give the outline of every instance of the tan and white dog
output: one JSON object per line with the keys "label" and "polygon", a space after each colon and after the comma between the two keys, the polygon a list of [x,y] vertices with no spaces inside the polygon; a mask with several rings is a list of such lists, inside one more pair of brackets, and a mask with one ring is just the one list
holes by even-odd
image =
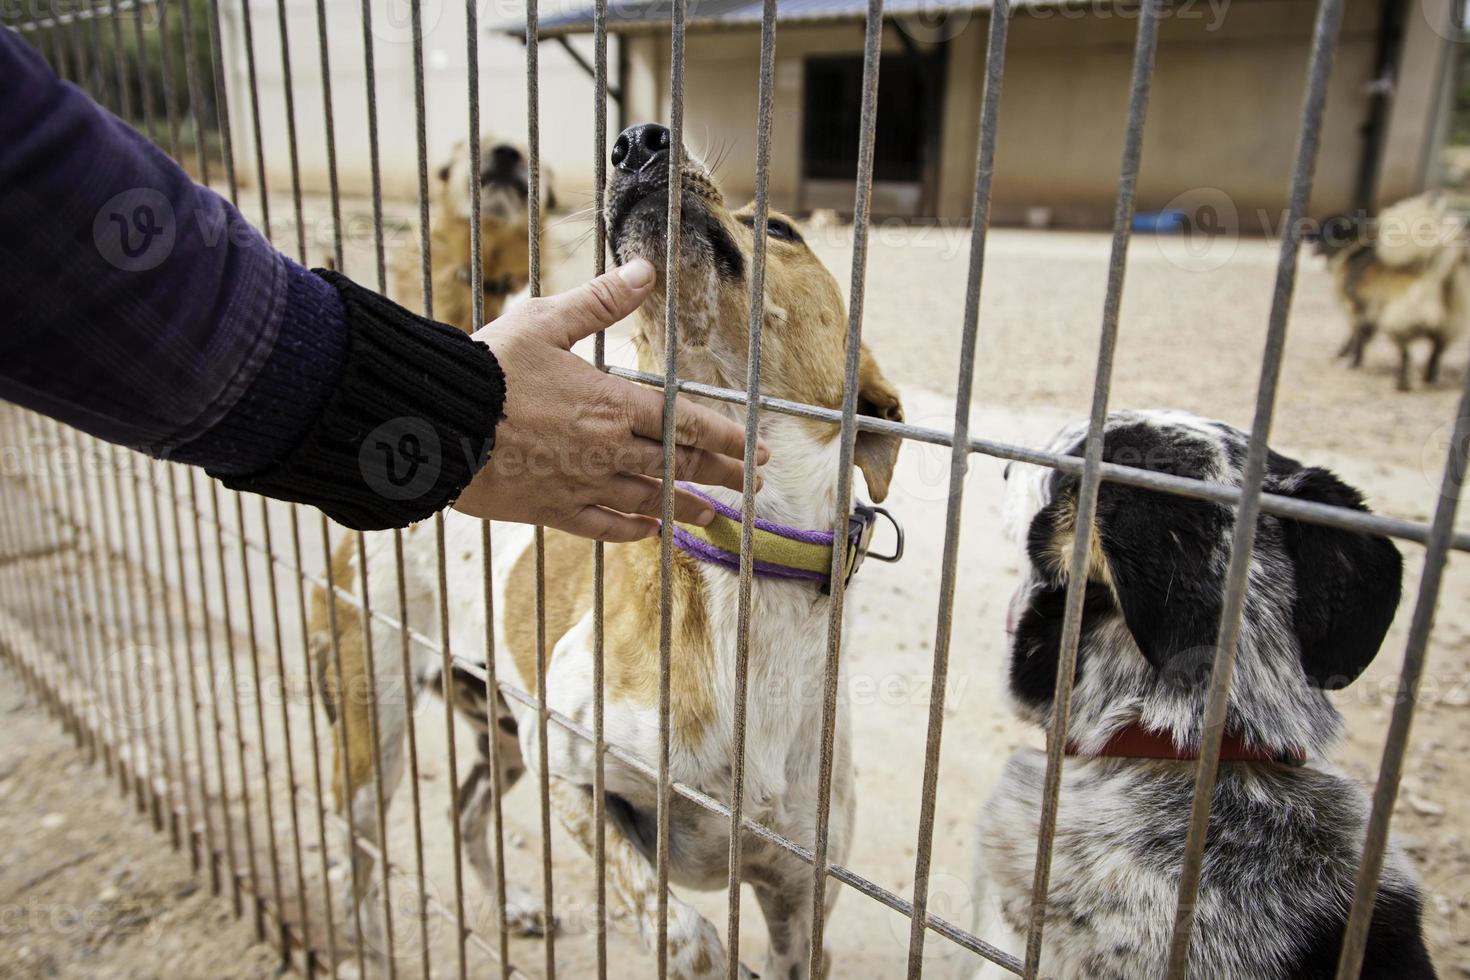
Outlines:
{"label": "tan and white dog", "polygon": [[[748,817],[807,847],[812,846],[817,813],[825,644],[831,598],[818,582],[759,576],[754,583],[750,638],[744,807]],[[737,574],[680,549],[672,564],[671,777],[721,801],[730,797],[736,670]],[[739,388],[746,374],[753,223],[751,208],[731,212],[701,163],[683,166],[679,373],[682,378]],[[846,319],[839,287],[786,217],[770,216],[764,316],[763,394],[832,408],[842,405]],[[607,741],[653,766],[659,747],[659,542],[650,540],[606,547],[605,720]],[[657,371],[663,363],[663,311],[669,132],[649,124],[625,130],[613,147],[607,218],[616,260],[646,257],[659,269],[661,282],[637,317],[636,345],[643,368]],[[549,530],[545,547],[546,687],[549,707],[590,728],[593,708],[593,544]],[[758,518],[788,529],[830,529],[838,491],[839,438],[835,426],[766,412],[760,434],[772,453],[756,503]],[[657,881],[653,859],[657,785],[611,755],[606,758],[608,880],[651,948],[657,934]],[[492,636],[499,680],[534,692],[538,652],[533,532],[527,526],[496,525],[493,534]],[[769,928],[769,950],[763,977],[797,980],[809,976],[812,868],[783,850],[748,836],[740,876],[753,887]],[[312,648],[339,722],[347,721],[351,821],[361,836],[377,838],[369,700],[337,695],[325,598],[318,594]],[[452,648],[461,658],[483,658],[486,634],[480,522],[451,512],[444,519]],[[455,707],[479,728],[481,753],[460,797],[464,850],[487,890],[495,876],[485,839],[492,793],[485,688],[475,669],[457,666],[448,686]],[[680,886],[711,890],[727,884],[728,821],[673,795],[670,878]],[[552,722],[547,747],[552,803],[564,827],[592,853],[594,747]],[[727,964],[719,930],[676,896],[669,895],[669,975],[682,978],[724,977]],[[435,533],[421,524],[404,534],[408,622],[418,632],[439,635]],[[435,656],[414,648],[414,692],[377,705],[385,793],[391,793],[402,777],[404,715],[423,686],[444,686]],[[829,859],[842,863],[851,841],[854,799],[845,702],[839,694],[829,844]],[[540,759],[535,713],[503,696],[498,704],[505,787]],[[873,500],[885,497],[900,446],[898,437],[859,433],[855,460]],[[859,411],[884,419],[902,419],[898,396],[865,349],[861,357]],[[370,664],[353,609],[339,601],[339,649],[349,688],[360,690]],[[393,541],[380,537],[367,552],[373,607],[397,609]],[[379,692],[400,689],[400,637],[387,625],[374,627],[371,661]],[[506,912],[527,933],[544,927],[530,894],[512,888]],[[348,549],[336,561],[338,582],[355,582],[355,555]],[[739,495],[725,489],[701,488],[721,505],[738,505]],[[370,881],[361,874],[356,893],[361,900]],[[363,921],[375,921],[375,908],[362,906]]]}
{"label": "tan and white dog", "polygon": [[[485,135],[481,139],[480,170],[481,202],[481,259],[485,323],[498,317],[511,297],[528,287],[530,274],[529,158],[524,146]],[[433,318],[470,333],[479,328],[473,318],[471,161],[467,143],[461,140],[438,170],[430,220],[430,247]],[[421,252],[415,237],[414,247],[402,251],[394,267],[394,299],[410,308],[423,313]],[[550,172],[543,164],[539,191],[542,219],[542,269],[546,270],[545,216],[556,204]]]}

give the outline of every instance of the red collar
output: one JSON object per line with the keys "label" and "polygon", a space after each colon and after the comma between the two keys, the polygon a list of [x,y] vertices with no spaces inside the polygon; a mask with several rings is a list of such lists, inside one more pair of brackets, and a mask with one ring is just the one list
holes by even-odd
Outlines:
{"label": "red collar", "polygon": [[[1151,731],[1135,723],[1114,733],[1099,752],[1083,752],[1075,742],[1068,742],[1066,755],[1074,757],[1148,759],[1187,761],[1198,760],[1198,751],[1179,747],[1167,733]],[[1247,762],[1301,765],[1306,761],[1306,753],[1299,749],[1280,752],[1247,744],[1240,736],[1227,732],[1222,739],[1220,762]]]}

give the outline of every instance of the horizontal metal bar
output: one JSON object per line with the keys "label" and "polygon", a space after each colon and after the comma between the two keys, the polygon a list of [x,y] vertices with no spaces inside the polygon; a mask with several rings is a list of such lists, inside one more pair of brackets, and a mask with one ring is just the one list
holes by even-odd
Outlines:
{"label": "horizontal metal bar", "polygon": [[[1016,974],[1022,972],[1019,960],[942,918],[927,913],[925,924],[936,933]],[[829,864],[826,869],[830,877],[907,916],[913,916],[913,904],[844,866]],[[741,824],[745,829],[763,841],[781,849],[810,865],[814,860],[812,851],[762,824],[742,815]],[[687,800],[727,820],[731,817],[730,808],[716,799],[678,780],[670,780],[670,788]],[[654,766],[612,743],[606,743],[605,750],[607,755],[619,760],[647,779],[655,780],[658,773]],[[547,719],[587,742],[594,742],[593,732],[563,713],[546,708]],[[500,680],[499,688],[505,695],[533,710],[541,711],[541,704],[532,694]],[[482,665],[455,656],[455,665],[478,679],[485,679],[485,671]]]}
{"label": "horizontal metal bar", "polygon": [[13,27],[18,33],[25,34],[86,21],[97,20],[145,7],[158,7],[158,0],[120,0],[117,3],[80,10],[73,14],[66,13],[58,14],[39,20],[26,22]]}
{"label": "horizontal metal bar", "polygon": [[[1267,493],[1262,495],[1263,512],[1309,523],[1425,544],[1430,540],[1430,527],[1426,524]],[[1106,462],[1102,464],[1103,481],[1234,506],[1241,502],[1241,489],[1217,483]],[[1050,452],[972,436],[967,442],[971,453],[1037,465],[1076,475],[1083,473],[1083,457]],[[953,444],[952,432],[859,415],[857,422],[858,431],[895,435],[911,441],[947,447]],[[784,399],[760,396],[760,409],[840,425],[841,412]],[[733,404],[746,404],[747,396],[741,391],[680,379],[676,385],[680,392]],[[663,376],[626,368],[608,367],[610,374],[654,387],[663,387]],[[1470,532],[1457,532],[1451,539],[1451,550],[1470,552]]]}

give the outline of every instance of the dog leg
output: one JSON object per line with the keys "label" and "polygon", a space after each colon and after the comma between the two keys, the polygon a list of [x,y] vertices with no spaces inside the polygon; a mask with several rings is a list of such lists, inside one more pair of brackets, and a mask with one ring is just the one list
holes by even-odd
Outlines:
{"label": "dog leg", "polygon": [[1432,384],[1437,383],[1441,358],[1446,346],[1444,334],[1432,331],[1429,335],[1431,346],[1429,356],[1423,374],[1423,380],[1425,384]]}
{"label": "dog leg", "polygon": [[[606,877],[614,892],[636,919],[644,946],[652,955],[656,953],[658,917],[658,883],[654,868],[628,837],[610,821],[605,826]],[[726,955],[719,933],[714,925],[670,892],[668,896],[668,976],[680,980],[717,980],[726,976]],[[553,779],[551,786],[552,806],[562,824],[590,856],[594,853],[596,828],[590,790]],[[757,975],[741,965],[740,976],[746,980],[755,980]]]}
{"label": "dog leg", "polygon": [[1406,392],[1411,390],[1410,377],[1410,370],[1411,364],[1409,346],[1408,341],[1398,341],[1400,359],[1396,384],[1397,391]]}
{"label": "dog leg", "polygon": [[1352,354],[1350,366],[1355,369],[1361,368],[1366,347],[1376,332],[1376,325],[1369,323],[1363,323],[1356,326],[1351,340],[1352,348]]}
{"label": "dog leg", "polygon": [[[487,742],[482,734],[479,741],[480,757],[462,786],[459,794],[461,839],[465,854],[486,895],[495,896],[498,888],[495,862],[488,849],[489,824],[493,815],[494,785]],[[520,884],[506,880],[506,928],[513,935],[525,937],[544,936],[548,928],[555,931],[559,924],[554,916],[548,922],[539,899]],[[502,731],[500,738],[504,770],[502,776],[502,793],[510,789],[525,771],[520,758],[518,743],[513,733],[507,737]]]}
{"label": "dog leg", "polygon": [[[781,980],[808,980],[810,967],[812,917],[811,874],[808,868],[806,874],[785,874],[770,881],[758,880],[753,882],[754,891],[767,925],[769,949],[762,977],[775,977]],[[826,911],[829,917],[839,891],[838,882],[829,880],[825,898]],[[818,980],[823,980],[831,974],[831,958],[829,950],[823,949],[822,970]]]}

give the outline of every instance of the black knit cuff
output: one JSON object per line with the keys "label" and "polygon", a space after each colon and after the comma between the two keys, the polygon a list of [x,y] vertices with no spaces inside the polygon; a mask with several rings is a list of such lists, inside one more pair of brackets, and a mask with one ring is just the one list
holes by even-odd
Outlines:
{"label": "black knit cuff", "polygon": [[310,504],[347,527],[364,530],[400,527],[424,519],[453,502],[488,458],[505,401],[504,375],[490,349],[456,329],[419,317],[336,272],[312,270],[337,289],[346,309],[348,352],[342,374],[319,419],[299,445],[282,460],[254,474],[220,478],[229,488]]}

